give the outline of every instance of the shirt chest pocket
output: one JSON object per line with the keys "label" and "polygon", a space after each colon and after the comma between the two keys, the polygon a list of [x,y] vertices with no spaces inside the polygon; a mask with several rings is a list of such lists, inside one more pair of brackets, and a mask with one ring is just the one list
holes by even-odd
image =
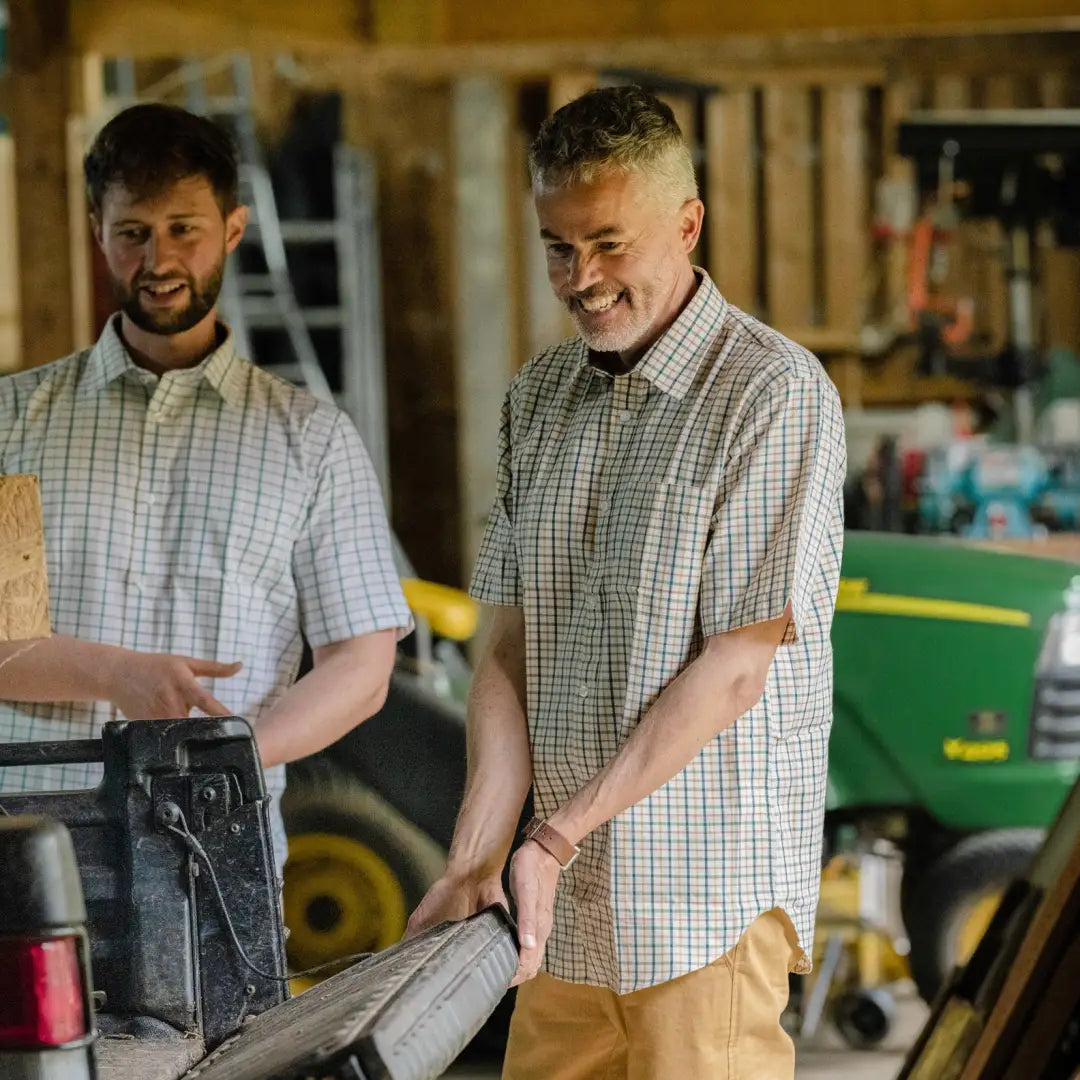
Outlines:
{"label": "shirt chest pocket", "polygon": [[[179,567],[181,575],[196,578],[207,586],[216,579],[241,596],[270,596],[282,589],[291,590],[293,549],[303,511],[299,492],[293,497],[289,485],[263,484],[243,478],[230,483],[222,499],[212,492],[205,502],[205,516],[179,531],[184,552]],[[185,493],[189,502],[193,491],[189,488]]]}
{"label": "shirt chest pocket", "polygon": [[670,603],[689,604],[695,609],[715,499],[713,488],[680,483],[644,482],[625,485],[612,496],[610,514],[603,531],[602,556],[605,561],[605,575],[611,584],[635,587],[643,603],[663,608]]}

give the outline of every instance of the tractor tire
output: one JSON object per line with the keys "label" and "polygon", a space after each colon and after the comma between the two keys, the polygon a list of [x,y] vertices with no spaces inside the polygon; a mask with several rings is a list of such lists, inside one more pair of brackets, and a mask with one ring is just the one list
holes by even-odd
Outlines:
{"label": "tractor tire", "polygon": [[1045,835],[1041,829],[1017,829],[991,830],[966,837],[940,855],[924,869],[905,867],[905,879],[903,916],[910,944],[910,969],[918,990],[925,1002],[931,1005],[956,966],[966,963],[990,921],[1007,884],[1027,870]]}
{"label": "tractor tire", "polygon": [[288,929],[287,954],[291,969],[302,971],[346,956],[380,951],[402,938],[408,917],[445,866],[445,854],[433,840],[367,787],[337,772],[320,769],[291,776],[281,804],[290,851],[284,867],[283,903],[285,922]]}

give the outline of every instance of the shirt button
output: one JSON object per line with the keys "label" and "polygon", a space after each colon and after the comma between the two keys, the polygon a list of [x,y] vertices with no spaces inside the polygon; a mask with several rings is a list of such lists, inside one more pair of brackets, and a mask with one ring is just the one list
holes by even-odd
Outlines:
{"label": "shirt button", "polygon": [[600,512],[605,514],[609,512],[611,508],[611,498],[605,497],[599,501],[599,508]]}
{"label": "shirt button", "polygon": [[627,409],[624,409],[620,411],[618,418],[620,422],[624,424],[627,423],[633,419],[633,414],[631,410]]}
{"label": "shirt button", "polygon": [[150,493],[147,497],[147,501],[149,505],[153,505],[157,502],[157,498],[154,493]]}
{"label": "shirt button", "polygon": [[578,694],[580,698],[585,699],[591,694],[591,687],[587,685],[583,684],[578,687]]}

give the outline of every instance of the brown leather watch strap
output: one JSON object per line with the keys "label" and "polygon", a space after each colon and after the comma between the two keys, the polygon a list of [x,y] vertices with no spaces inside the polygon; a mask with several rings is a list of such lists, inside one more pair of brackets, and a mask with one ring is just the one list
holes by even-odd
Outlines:
{"label": "brown leather watch strap", "polygon": [[580,852],[580,848],[573,844],[547,822],[539,817],[534,816],[523,829],[523,835],[526,840],[533,840],[558,861],[563,870],[568,868]]}

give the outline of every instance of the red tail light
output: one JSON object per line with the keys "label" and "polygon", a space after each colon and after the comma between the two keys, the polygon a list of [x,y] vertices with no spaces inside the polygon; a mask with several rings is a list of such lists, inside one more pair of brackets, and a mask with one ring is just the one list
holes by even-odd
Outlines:
{"label": "red tail light", "polygon": [[0,938],[0,1048],[37,1048],[61,1045],[83,1038],[89,1032],[84,1002],[78,937],[63,937],[50,939],[28,939]]}

